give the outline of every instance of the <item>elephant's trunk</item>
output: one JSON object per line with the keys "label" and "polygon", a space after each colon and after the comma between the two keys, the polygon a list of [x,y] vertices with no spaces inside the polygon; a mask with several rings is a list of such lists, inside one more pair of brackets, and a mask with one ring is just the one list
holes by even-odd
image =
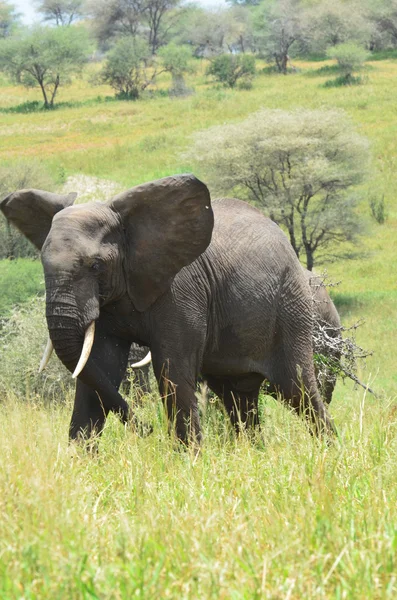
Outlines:
{"label": "elephant's trunk", "polygon": [[[129,414],[129,409],[127,404],[90,355],[90,349],[85,352],[83,350],[85,334],[87,329],[99,317],[99,304],[96,299],[92,298],[85,302],[83,307],[79,308],[73,293],[72,285],[55,286],[50,284],[46,280],[47,288],[46,317],[51,341],[58,357],[70,372],[76,371],[76,375],[84,383],[97,392],[105,409],[119,413],[123,421],[127,421]],[[84,359],[80,360],[85,353]],[[92,336],[91,345],[93,341],[93,334]]]}

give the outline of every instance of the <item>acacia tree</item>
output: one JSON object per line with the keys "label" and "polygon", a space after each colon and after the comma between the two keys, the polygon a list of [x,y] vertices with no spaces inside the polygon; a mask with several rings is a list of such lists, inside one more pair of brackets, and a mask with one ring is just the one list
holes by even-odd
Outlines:
{"label": "acacia tree", "polygon": [[299,45],[302,35],[302,12],[299,0],[269,0],[261,6],[255,21],[256,29],[256,43],[258,48],[269,63],[275,63],[277,69],[280,73],[287,74],[287,66],[291,51]]}
{"label": "acacia tree", "polygon": [[219,194],[230,194],[246,199],[259,207],[273,220],[285,229],[298,257],[305,257],[307,269],[312,270],[315,260],[337,255],[336,246],[346,241],[354,242],[362,230],[359,218],[355,211],[358,198],[355,187],[364,180],[367,170],[369,157],[367,141],[356,134],[344,113],[339,111],[309,110],[284,111],[263,109],[240,123],[215,127],[197,134],[193,147],[188,156],[200,169],[205,177]]}
{"label": "acacia tree", "polygon": [[320,3],[306,8],[302,13],[302,40],[303,48],[311,52],[325,54],[327,48],[348,42],[363,45],[369,43],[373,32],[373,27],[367,17],[365,8],[362,3],[355,0],[341,1],[343,0],[322,0]]}
{"label": "acacia tree", "polygon": [[106,62],[101,73],[101,78],[103,82],[108,84],[115,90],[117,97],[129,100],[134,100],[138,99],[144,90],[152,84],[158,72],[147,45],[144,40],[127,37],[122,37],[108,54]]}
{"label": "acacia tree", "polygon": [[88,49],[88,41],[84,29],[66,28],[37,28],[25,34],[5,40],[0,43],[0,69],[6,73],[18,83],[28,87],[40,87],[43,96],[45,109],[52,108],[59,87],[69,82],[71,75],[79,72],[87,59]]}
{"label": "acacia tree", "polygon": [[145,13],[146,18],[149,29],[149,36],[148,41],[153,55],[156,54],[157,50],[165,43],[167,33],[172,23],[166,24],[166,16],[175,8],[180,4],[180,0],[146,0],[145,3],[146,4]]}
{"label": "acacia tree", "polygon": [[36,0],[37,11],[43,15],[43,20],[54,23],[58,26],[68,26],[83,16],[83,0]]}
{"label": "acacia tree", "polygon": [[134,38],[140,33],[142,33],[142,23],[144,19],[145,0],[90,0],[87,5],[87,10],[93,19],[93,28],[96,36],[100,43],[105,43],[113,38],[121,36],[130,36]]}
{"label": "acacia tree", "polygon": [[180,0],[91,0],[88,5],[88,10],[93,18],[94,30],[99,41],[103,43],[124,34],[133,37],[146,37],[152,54],[156,53],[159,47],[165,43],[171,24],[169,16],[173,9],[180,5]]}
{"label": "acacia tree", "polygon": [[170,90],[173,95],[183,95],[187,93],[187,89],[185,79],[185,74],[194,72],[194,68],[191,62],[192,56],[190,48],[186,46],[176,45],[174,42],[160,48],[159,55],[161,57],[162,61],[163,70],[169,72],[172,77],[172,86]]}
{"label": "acacia tree", "polygon": [[19,19],[19,15],[16,13],[14,5],[13,5],[6,1],[0,1],[0,39],[10,36],[14,29],[18,23]]}
{"label": "acacia tree", "polygon": [[196,56],[207,56],[211,57],[226,52],[243,52],[253,49],[253,33],[252,16],[248,9],[239,6],[235,6],[230,8],[220,8],[212,10],[205,10],[202,8],[197,8],[191,9],[183,31],[180,36],[181,40],[195,48],[194,52]]}
{"label": "acacia tree", "polygon": [[366,0],[367,9],[367,13],[371,22],[373,23],[376,33],[375,37],[378,43],[374,46],[387,47],[397,47],[397,0]]}

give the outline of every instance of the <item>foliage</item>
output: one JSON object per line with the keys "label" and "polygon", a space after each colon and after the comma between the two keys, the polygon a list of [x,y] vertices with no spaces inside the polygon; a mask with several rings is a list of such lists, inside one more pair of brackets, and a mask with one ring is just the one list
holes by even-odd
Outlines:
{"label": "foliage", "polygon": [[314,256],[320,254],[322,259],[326,259],[325,252],[337,242],[354,241],[361,231],[360,220],[355,212],[358,196],[351,190],[363,181],[367,173],[369,156],[367,141],[356,134],[348,119],[340,110],[303,110],[287,111],[262,109],[238,124],[219,126],[196,134],[192,150],[187,154],[203,171],[218,192],[245,198],[254,203],[287,231],[292,245],[298,257],[305,255],[307,269],[312,270],[314,263]]}
{"label": "foliage", "polygon": [[346,84],[350,83],[354,76],[354,72],[359,71],[368,57],[368,52],[363,48],[352,43],[346,43],[342,44],[339,44],[327,50],[327,55],[329,58],[336,59],[338,65]]}
{"label": "foliage", "polygon": [[390,48],[397,48],[397,0],[366,0],[368,17],[374,28],[371,44],[371,50],[380,50]]}
{"label": "foliage", "polygon": [[94,22],[94,30],[99,41],[103,44],[112,40],[119,40],[121,36],[146,39],[152,54],[156,54],[158,49],[168,41],[168,34],[172,24],[172,12],[180,5],[180,0],[92,0],[88,2],[88,12],[92,15]]}
{"label": "foliage", "polygon": [[[19,189],[30,188],[43,189],[49,191],[54,190],[54,180],[50,174],[48,168],[42,162],[37,159],[20,159],[8,164],[4,164],[0,166],[0,199],[12,192]],[[0,259],[5,258],[12,258],[33,256],[37,256],[37,251],[34,246],[7,221],[1,213],[0,215]]]}
{"label": "foliage", "polygon": [[388,216],[385,202],[385,198],[384,193],[381,197],[375,196],[377,195],[372,195],[369,199],[369,203],[370,211],[372,216],[378,224],[384,224]]}
{"label": "foliage", "polygon": [[299,0],[271,0],[260,7],[255,23],[256,27],[256,44],[259,50],[264,56],[269,63],[276,65],[279,72],[285,74],[288,72],[288,62],[294,47],[298,48],[302,37],[302,10]]}
{"label": "foliage", "polygon": [[103,82],[108,84],[115,90],[118,97],[123,99],[134,100],[138,99],[144,90],[152,84],[157,73],[155,66],[146,43],[141,39],[130,37],[124,37],[118,41],[108,54],[105,64],[101,72],[101,78]]}
{"label": "foliage", "polygon": [[363,3],[356,0],[324,0],[319,3],[308,7],[302,12],[302,34],[301,51],[308,53],[316,53],[324,56],[328,47],[344,43],[369,44],[373,33],[373,27],[367,16]]}
{"label": "foliage", "polygon": [[0,69],[6,73],[17,83],[28,87],[40,87],[43,96],[45,108],[50,108],[54,105],[54,101],[59,87],[70,82],[71,75],[78,73],[87,59],[88,49],[88,41],[84,29],[66,28],[36,28],[27,33],[0,42]]}
{"label": "foliage", "polygon": [[255,65],[255,58],[253,55],[241,54],[224,54],[213,58],[207,70],[207,75],[213,76],[216,80],[231,88],[235,87],[237,82],[250,82],[255,75],[256,70]]}
{"label": "foliage", "polygon": [[160,48],[159,55],[161,58],[164,69],[172,74],[172,75],[181,76],[185,74],[195,72],[191,62],[192,55],[189,46],[180,46],[172,43]]}
{"label": "foliage", "polygon": [[243,52],[253,50],[253,25],[251,13],[243,7],[237,6],[228,9],[222,8],[208,10],[200,9],[192,10],[181,37],[182,41],[193,46],[195,56],[200,57],[212,57],[227,52]]}
{"label": "foliage", "polygon": [[186,46],[180,46],[172,43],[159,49],[159,56],[162,60],[163,69],[166,71],[171,73],[172,79],[172,87],[170,91],[174,95],[185,95],[188,91],[184,78],[185,74],[193,73],[195,69],[191,62],[192,56],[190,48]]}
{"label": "foliage", "polygon": [[80,19],[83,14],[83,0],[36,0],[37,9],[43,16],[43,20],[54,23],[58,26],[69,26],[74,22]]}
{"label": "foliage", "polygon": [[5,0],[0,0],[0,39],[9,37],[13,32],[19,22],[19,15],[16,11],[14,5]]}
{"label": "foliage", "polygon": [[48,337],[48,333],[45,316],[45,307],[44,296],[33,299],[25,305],[14,309],[11,314],[2,324],[0,343],[1,355],[0,393],[3,395],[11,390],[21,398],[42,396],[44,393],[52,399],[55,396],[61,397],[73,384],[71,376],[61,362],[54,357],[42,374],[38,375],[38,368]]}

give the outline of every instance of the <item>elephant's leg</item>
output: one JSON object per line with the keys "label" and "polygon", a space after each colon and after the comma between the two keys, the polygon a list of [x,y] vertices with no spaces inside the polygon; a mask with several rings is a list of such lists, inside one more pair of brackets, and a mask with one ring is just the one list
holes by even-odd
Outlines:
{"label": "elephant's leg", "polygon": [[[74,407],[69,432],[69,436],[71,440],[82,438],[86,439],[93,435],[97,435],[101,433],[110,409],[108,402],[97,393],[94,388],[77,379]],[[118,390],[126,369],[130,344],[125,340],[110,336],[98,326],[95,341],[90,357],[94,362],[97,369],[106,379],[110,388]]]}
{"label": "elephant's leg", "polygon": [[227,412],[233,425],[237,431],[249,427],[254,427],[259,424],[258,405],[258,399],[260,387],[263,378],[259,375],[253,374],[243,377],[233,377],[223,378],[212,376],[203,376],[207,381],[209,386],[223,401]]}
{"label": "elephant's leg", "polygon": [[109,411],[103,406],[97,392],[79,380],[77,379],[74,406],[69,431],[69,438],[72,440],[86,440],[96,435],[100,435],[102,431]]}
{"label": "elephant's leg", "polygon": [[160,358],[153,356],[153,367],[167,415],[169,421],[170,427],[174,425],[177,438],[184,443],[192,442],[196,444],[200,444],[202,438],[198,408],[198,401],[196,395],[196,378],[194,373],[187,369],[182,374],[181,371],[171,367],[168,360],[161,360]]}
{"label": "elephant's leg", "polygon": [[333,422],[321,397],[315,381],[314,366],[306,363],[302,364],[302,357],[293,355],[286,358],[282,358],[276,359],[272,371],[268,392],[275,394],[276,392],[280,393],[283,399],[290,407],[296,413],[304,416],[311,424],[312,430],[318,435],[325,433],[335,433],[335,428]]}

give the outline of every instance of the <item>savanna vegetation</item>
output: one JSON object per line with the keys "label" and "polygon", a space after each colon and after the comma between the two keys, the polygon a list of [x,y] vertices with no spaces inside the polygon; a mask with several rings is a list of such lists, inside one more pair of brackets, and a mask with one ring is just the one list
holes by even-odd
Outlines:
{"label": "savanna vegetation", "polygon": [[[44,18],[58,27],[80,27],[89,13],[93,32],[107,55],[85,65],[78,77],[70,73],[70,86],[58,89],[54,110],[44,110],[41,87],[24,87],[3,73],[0,82],[0,194],[22,187],[82,191],[81,200],[110,197],[120,189],[171,174],[191,171],[208,183],[215,194],[244,188],[223,183],[206,164],[197,142],[230,130],[241,134],[254,113],[284,117],[278,147],[283,151],[290,140],[287,126],[293,114],[328,114],[321,124],[333,131],[341,123],[348,139],[363,141],[364,151],[359,161],[352,159],[352,186],[338,191],[339,211],[332,216],[337,224],[348,226],[345,211],[351,211],[360,226],[356,241],[333,239],[315,266],[340,285],[329,289],[346,327],[364,318],[355,335],[358,343],[374,352],[359,369],[359,378],[375,390],[375,396],[340,380],[330,408],[340,435],[331,446],[310,437],[304,423],[264,394],[261,403],[262,431],[235,438],[216,399],[202,405],[205,439],[201,452],[177,451],[169,436],[158,396],[154,392],[137,411],[155,430],[148,437],[109,419],[96,456],[68,446],[66,436],[73,395],[71,381],[55,357],[42,375],[36,373],[46,337],[41,266],[30,246],[0,221],[0,457],[0,597],[5,599],[68,598],[84,599],[167,598],[289,598],[395,598],[397,591],[397,391],[395,344],[397,333],[397,294],[395,268],[397,257],[396,131],[397,64],[393,58],[397,42],[393,28],[396,18],[395,2],[322,2],[315,11],[315,2],[232,2],[224,19],[199,7],[186,8],[176,20],[177,2],[164,3],[159,24],[152,19],[148,2],[124,2],[131,9],[111,20],[110,9],[118,3],[97,3],[87,11],[80,2],[37,2]],[[156,63],[159,73],[134,102],[117,97],[103,74],[122,30],[133,38],[144,33],[150,62]],[[256,54],[255,76],[248,90],[215,82],[207,74],[214,55]],[[360,85],[325,85],[327,81],[348,75],[332,48],[350,42],[350,77],[361,77]],[[9,3],[0,2],[0,33],[8,40],[20,31],[21,24]],[[294,38],[284,55],[276,44],[281,18],[289,6],[288,30]],[[301,167],[302,145],[294,146],[300,186],[309,171]],[[323,154],[309,154],[329,174]],[[363,67],[356,48],[363,48],[368,59]],[[151,77],[155,65],[141,62]],[[244,153],[235,157],[237,166],[244,162]],[[168,92],[182,86],[182,95]],[[347,181],[349,162],[341,177]]]}

